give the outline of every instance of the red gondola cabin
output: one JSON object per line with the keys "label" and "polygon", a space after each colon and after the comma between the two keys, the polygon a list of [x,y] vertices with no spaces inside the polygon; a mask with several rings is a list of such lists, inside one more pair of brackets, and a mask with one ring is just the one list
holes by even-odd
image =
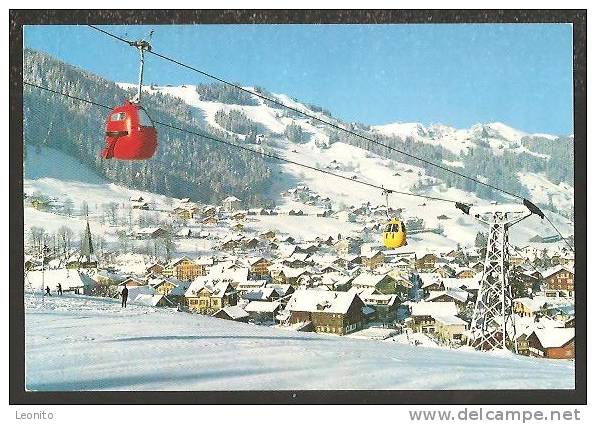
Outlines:
{"label": "red gondola cabin", "polygon": [[152,121],[141,105],[127,101],[124,105],[114,108],[109,115],[106,125],[106,145],[100,155],[105,159],[109,159],[113,158],[121,160],[143,160],[150,159],[154,154],[157,148],[157,133]]}

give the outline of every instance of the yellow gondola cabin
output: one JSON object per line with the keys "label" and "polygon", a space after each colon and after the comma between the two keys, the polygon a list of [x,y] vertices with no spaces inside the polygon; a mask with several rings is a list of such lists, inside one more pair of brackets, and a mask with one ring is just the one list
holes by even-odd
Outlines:
{"label": "yellow gondola cabin", "polygon": [[391,249],[398,248],[407,245],[406,234],[406,229],[404,223],[394,218],[389,221],[386,225],[384,231],[382,235],[382,241],[385,247]]}

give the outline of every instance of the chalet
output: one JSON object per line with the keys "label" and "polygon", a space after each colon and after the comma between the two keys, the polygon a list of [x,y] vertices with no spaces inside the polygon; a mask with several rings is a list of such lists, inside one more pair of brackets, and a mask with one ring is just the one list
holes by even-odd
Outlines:
{"label": "chalet", "polygon": [[420,271],[428,271],[434,269],[436,265],[437,260],[437,256],[435,254],[431,253],[427,253],[420,258],[416,260],[416,269]]}
{"label": "chalet", "polygon": [[168,231],[162,228],[158,227],[147,227],[145,228],[140,228],[135,231],[135,235],[137,239],[156,239],[164,237],[168,235]]}
{"label": "chalet", "polygon": [[308,256],[308,254],[295,254],[290,257],[286,259],[282,262],[284,266],[297,269],[306,267],[306,266],[310,263],[305,260]]}
{"label": "chalet", "polygon": [[556,305],[548,306],[544,310],[545,315],[554,320],[559,321],[566,322],[570,319],[575,317],[575,310],[574,305],[570,304],[558,304]]}
{"label": "chalet", "polygon": [[297,268],[283,267],[280,271],[276,273],[272,273],[272,279],[277,283],[285,284],[289,284],[295,286],[299,285],[298,280],[301,277],[305,275],[311,275],[311,273],[304,268]]}
{"label": "chalet", "polygon": [[116,285],[123,281],[126,277],[114,272],[106,270],[98,270],[92,278],[94,278],[97,284],[107,286],[112,285]]}
{"label": "chalet", "polygon": [[255,257],[257,258],[252,258],[248,261],[250,268],[250,274],[261,277],[264,276],[269,275],[269,267],[271,266],[271,262],[267,259],[262,257]]}
{"label": "chalet", "polygon": [[316,212],[316,216],[325,218],[330,217],[334,214],[333,213],[332,209],[331,209],[325,208],[327,209],[318,209]]}
{"label": "chalet", "polygon": [[308,244],[303,244],[296,246],[296,249],[294,253],[311,254],[316,253],[319,249],[319,245],[315,243],[306,243]]}
{"label": "chalet", "polygon": [[384,322],[393,322],[396,318],[396,312],[398,304],[398,300],[396,295],[391,295],[371,293],[373,290],[366,290],[359,293],[359,295],[365,305],[374,309],[375,313],[373,319]]}
{"label": "chalet", "polygon": [[[294,287],[293,287],[289,284],[282,284],[270,283],[266,285],[268,286],[267,287],[273,288],[276,292],[279,299],[285,304],[288,299],[287,298],[287,297],[292,295],[295,291]],[[283,299],[286,298],[285,300]]]}
{"label": "chalet", "polygon": [[575,328],[559,328],[536,329],[528,337],[528,348],[530,355],[540,357],[555,359],[575,359]]}
{"label": "chalet", "polygon": [[[156,293],[164,295],[168,295],[179,285],[183,283],[178,280],[171,278],[163,277],[161,278],[157,278],[149,280],[148,283],[150,285],[155,289]],[[188,282],[185,287],[188,288]]]}
{"label": "chalet", "polygon": [[260,287],[262,288],[247,290],[242,296],[243,298],[252,301],[258,301],[271,302],[276,300],[280,297],[278,293],[274,287]]}
{"label": "chalet", "polygon": [[239,206],[241,202],[240,199],[239,199],[234,196],[227,196],[222,202],[224,209],[230,212],[234,210],[238,209]]}
{"label": "chalet", "polygon": [[350,289],[354,277],[340,273],[327,273],[322,275],[320,285],[326,287],[332,291],[346,291]]}
{"label": "chalet", "polygon": [[216,225],[218,224],[218,220],[217,217],[213,216],[208,216],[201,221],[202,224],[207,225]]}
{"label": "chalet", "polygon": [[282,236],[278,238],[278,241],[281,243],[287,243],[291,244],[295,243],[296,240],[293,237],[289,236]]}
{"label": "chalet", "polygon": [[193,219],[199,212],[199,208],[197,207],[188,207],[184,206],[186,207],[177,207],[172,210],[171,214],[181,219],[186,220]]}
{"label": "chalet", "polygon": [[538,271],[533,269],[531,270],[525,270],[519,267],[515,267],[513,272],[521,281],[525,289],[535,292],[540,290],[543,280],[542,274]]}
{"label": "chalet", "polygon": [[477,262],[472,265],[471,264],[471,269],[473,269],[476,273],[481,272],[484,270],[484,264],[481,262]]}
{"label": "chalet", "polygon": [[244,249],[253,249],[257,248],[259,244],[259,240],[256,238],[247,238],[241,241]]}
{"label": "chalet", "polygon": [[229,281],[232,287],[235,289],[240,285],[246,284],[248,283],[249,269],[245,267],[232,266],[225,269],[216,269],[212,268],[209,273],[208,276],[213,279],[217,279]]}
{"label": "chalet", "polygon": [[246,219],[246,213],[242,212],[237,212],[232,215],[232,219],[233,219],[237,221],[241,221]]}
{"label": "chalet", "polygon": [[215,217],[218,213],[218,211],[216,207],[207,205],[207,206],[204,207],[201,213],[201,216],[204,218]]}
{"label": "chalet", "polygon": [[451,342],[459,342],[461,343],[467,327],[467,322],[457,316],[449,315],[438,315],[434,317],[436,325],[435,326],[435,333],[438,339],[444,342],[448,341]]}
{"label": "chalet", "polygon": [[144,281],[140,279],[131,276],[126,278],[117,285],[122,287],[126,286],[128,288],[133,287],[144,286],[148,284]]}
{"label": "chalet", "polygon": [[428,296],[431,291],[438,291],[446,289],[439,274],[433,273],[418,273],[418,279],[421,283],[421,287],[425,296]]}
{"label": "chalet", "polygon": [[512,309],[514,313],[520,316],[534,318],[536,314],[540,312],[545,305],[545,301],[537,299],[532,299],[525,297],[513,299],[512,304]]}
{"label": "chalet", "polygon": [[211,256],[204,256],[196,259],[195,261],[198,265],[203,267],[205,272],[211,267],[214,265],[215,261],[213,257]]}
{"label": "chalet", "polygon": [[322,332],[339,334],[343,335],[360,329],[365,321],[362,310],[365,305],[357,294],[353,292],[342,292],[311,290],[298,290],[292,296],[286,307],[290,312],[289,324],[295,324],[299,322],[305,323],[311,322],[315,332]]}
{"label": "chalet", "polygon": [[235,249],[241,245],[241,240],[233,239],[225,239],[219,247],[223,250],[233,250]]}
{"label": "chalet", "polygon": [[468,303],[469,294],[467,291],[460,289],[447,289],[449,290],[437,291],[430,291],[428,297],[424,300],[427,302],[451,302],[455,303],[457,307],[459,312],[463,311],[466,307],[467,301]]}
{"label": "chalet", "polygon": [[524,333],[523,333],[518,336],[515,338],[517,352],[518,354],[527,356],[530,354],[529,351],[528,334]]}
{"label": "chalet", "polygon": [[376,252],[371,252],[362,256],[362,265],[371,269],[371,270],[376,268],[383,264],[385,259],[385,255],[381,250]]}
{"label": "chalet", "polygon": [[203,276],[195,279],[185,293],[186,304],[189,310],[203,314],[212,314],[223,308],[237,305],[237,292],[232,288],[230,280],[221,280]]}
{"label": "chalet", "polygon": [[474,277],[476,273],[473,269],[469,268],[464,268],[462,269],[456,270],[455,274],[455,278],[463,279],[466,278],[472,278]]}
{"label": "chalet", "polygon": [[162,272],[164,276],[174,277],[179,280],[187,281],[191,281],[200,276],[206,275],[205,267],[186,257],[183,257],[172,260],[169,264],[168,263]]}
{"label": "chalet", "polygon": [[433,273],[439,275],[440,277],[447,278],[451,277],[453,273],[453,271],[450,267],[446,265],[436,267],[430,271]]}
{"label": "chalet", "polygon": [[267,231],[266,231],[259,234],[259,236],[261,239],[270,240],[270,241],[275,239],[276,234],[275,231],[271,230]]}
{"label": "chalet", "polygon": [[241,322],[248,322],[249,314],[243,309],[236,305],[234,306],[228,306],[221,309],[214,313],[212,316],[217,318],[224,319]]}
{"label": "chalet", "polygon": [[418,302],[410,304],[410,316],[411,320],[409,325],[415,332],[430,333],[435,333],[437,328],[436,323],[436,317],[453,317],[457,315],[458,311],[456,304],[453,302]]}
{"label": "chalet", "polygon": [[446,253],[445,256],[450,257],[456,259],[463,259],[465,255],[464,254],[461,250],[455,249]]}
{"label": "chalet", "polygon": [[334,251],[341,255],[346,255],[353,252],[356,248],[356,247],[352,240],[348,238],[343,238],[345,239],[341,239],[334,243],[332,247]]}
{"label": "chalet", "polygon": [[255,300],[249,302],[244,309],[249,315],[251,320],[258,322],[274,321],[276,315],[281,308],[281,303],[278,301],[268,302],[270,301],[261,301]]}
{"label": "chalet", "polygon": [[148,274],[161,275],[163,272],[165,268],[165,266],[159,263],[155,263],[147,267],[146,272]]}
{"label": "chalet", "polygon": [[378,292],[384,294],[394,294],[403,293],[411,288],[411,283],[405,282],[406,286],[403,285],[405,281],[396,279],[388,274],[374,274],[363,272],[353,279],[351,284],[353,288],[360,289],[373,288]]}
{"label": "chalet", "polygon": [[320,269],[320,272],[324,274],[329,273],[337,273],[341,271],[336,267],[332,265],[326,265]]}
{"label": "chalet", "polygon": [[542,272],[546,286],[545,292],[551,295],[562,295],[566,297],[574,297],[574,271],[568,267],[560,265]]}

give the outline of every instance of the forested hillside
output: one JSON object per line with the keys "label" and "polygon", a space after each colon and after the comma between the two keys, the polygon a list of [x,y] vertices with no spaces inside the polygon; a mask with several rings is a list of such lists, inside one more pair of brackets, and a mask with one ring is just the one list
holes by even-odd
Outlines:
{"label": "forested hillside", "polygon": [[[274,103],[254,97],[233,87],[221,84],[200,84],[192,86],[172,87],[148,87],[143,101],[154,119],[215,136],[235,143],[262,144],[258,149],[271,149],[282,156],[295,149],[295,144],[313,143],[316,148],[325,149],[337,142],[359,147],[379,156],[395,160],[392,166],[402,163],[420,167],[419,178],[408,189],[421,194],[439,185],[442,190],[455,187],[489,200],[512,201],[497,191],[387,148],[366,138],[529,198],[544,207],[572,217],[573,169],[573,137],[526,134],[500,123],[478,124],[468,129],[457,129],[439,124],[396,123],[373,127],[366,124],[342,122],[321,106],[301,104],[297,99],[271,93],[264,88],[254,87],[256,92],[363,135],[365,139],[336,129]],[[187,197],[206,202],[216,202],[231,194],[241,198],[248,206],[271,205],[279,193],[271,193],[275,178],[281,179],[278,165],[248,152],[164,127],[159,127],[159,149],[152,161],[137,162],[104,161],[98,156],[103,144],[104,122],[107,110],[35,89],[24,87],[25,142],[32,146],[48,145],[74,157],[108,180],[131,187],[176,197]],[[24,80],[109,105],[120,104],[134,93],[116,84],[61,62],[42,53],[26,50],[24,60]]]}
{"label": "forested hillside", "polygon": [[[169,128],[159,127],[159,145],[157,153],[152,160],[139,162],[104,160],[98,156],[104,142],[103,137],[105,121],[108,111],[104,109],[33,88],[24,86],[24,128],[25,144],[33,146],[49,146],[71,155],[109,180],[133,188],[141,189],[176,197],[189,197],[206,202],[216,202],[232,193],[249,203],[262,204],[269,187],[272,174],[270,167],[262,158],[211,141],[186,134]],[[118,105],[133,94],[120,88],[114,83],[59,61],[41,52],[24,50],[24,80],[107,105]],[[144,95],[144,104],[151,113],[153,119],[196,131],[202,131],[197,121],[193,118],[191,108],[179,99],[157,93]],[[226,134],[216,134],[222,138]]]}

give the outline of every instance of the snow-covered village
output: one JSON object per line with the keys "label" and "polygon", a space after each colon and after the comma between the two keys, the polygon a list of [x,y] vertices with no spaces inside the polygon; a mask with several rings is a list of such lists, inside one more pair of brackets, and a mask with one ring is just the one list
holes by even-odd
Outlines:
{"label": "snow-covered village", "polygon": [[[153,160],[118,162],[117,138],[106,132],[107,146],[98,156],[106,112],[38,88],[51,85],[52,90],[85,97],[85,93],[98,93],[96,101],[111,104],[136,94],[136,83],[115,83],[32,49],[25,52],[25,86],[24,212],[24,256],[26,380],[27,390],[256,390],[313,389],[570,389],[575,385],[575,258],[573,248],[573,136],[527,133],[500,122],[476,124],[468,128],[398,122],[379,126],[344,122],[325,109],[260,87],[243,87],[241,92],[220,84],[167,84],[149,73],[141,87],[146,107],[156,120],[174,123],[172,128],[156,126],[160,142]],[[494,191],[491,184],[523,194],[523,203]],[[187,135],[198,131],[211,134],[211,141]],[[185,135],[177,134],[175,124],[192,130]],[[380,144],[409,152],[403,157]],[[461,173],[473,175],[474,183],[458,178]],[[110,120],[124,119],[125,112],[114,112]],[[407,155],[432,159],[430,166]],[[69,115],[82,121],[72,127]]]}

